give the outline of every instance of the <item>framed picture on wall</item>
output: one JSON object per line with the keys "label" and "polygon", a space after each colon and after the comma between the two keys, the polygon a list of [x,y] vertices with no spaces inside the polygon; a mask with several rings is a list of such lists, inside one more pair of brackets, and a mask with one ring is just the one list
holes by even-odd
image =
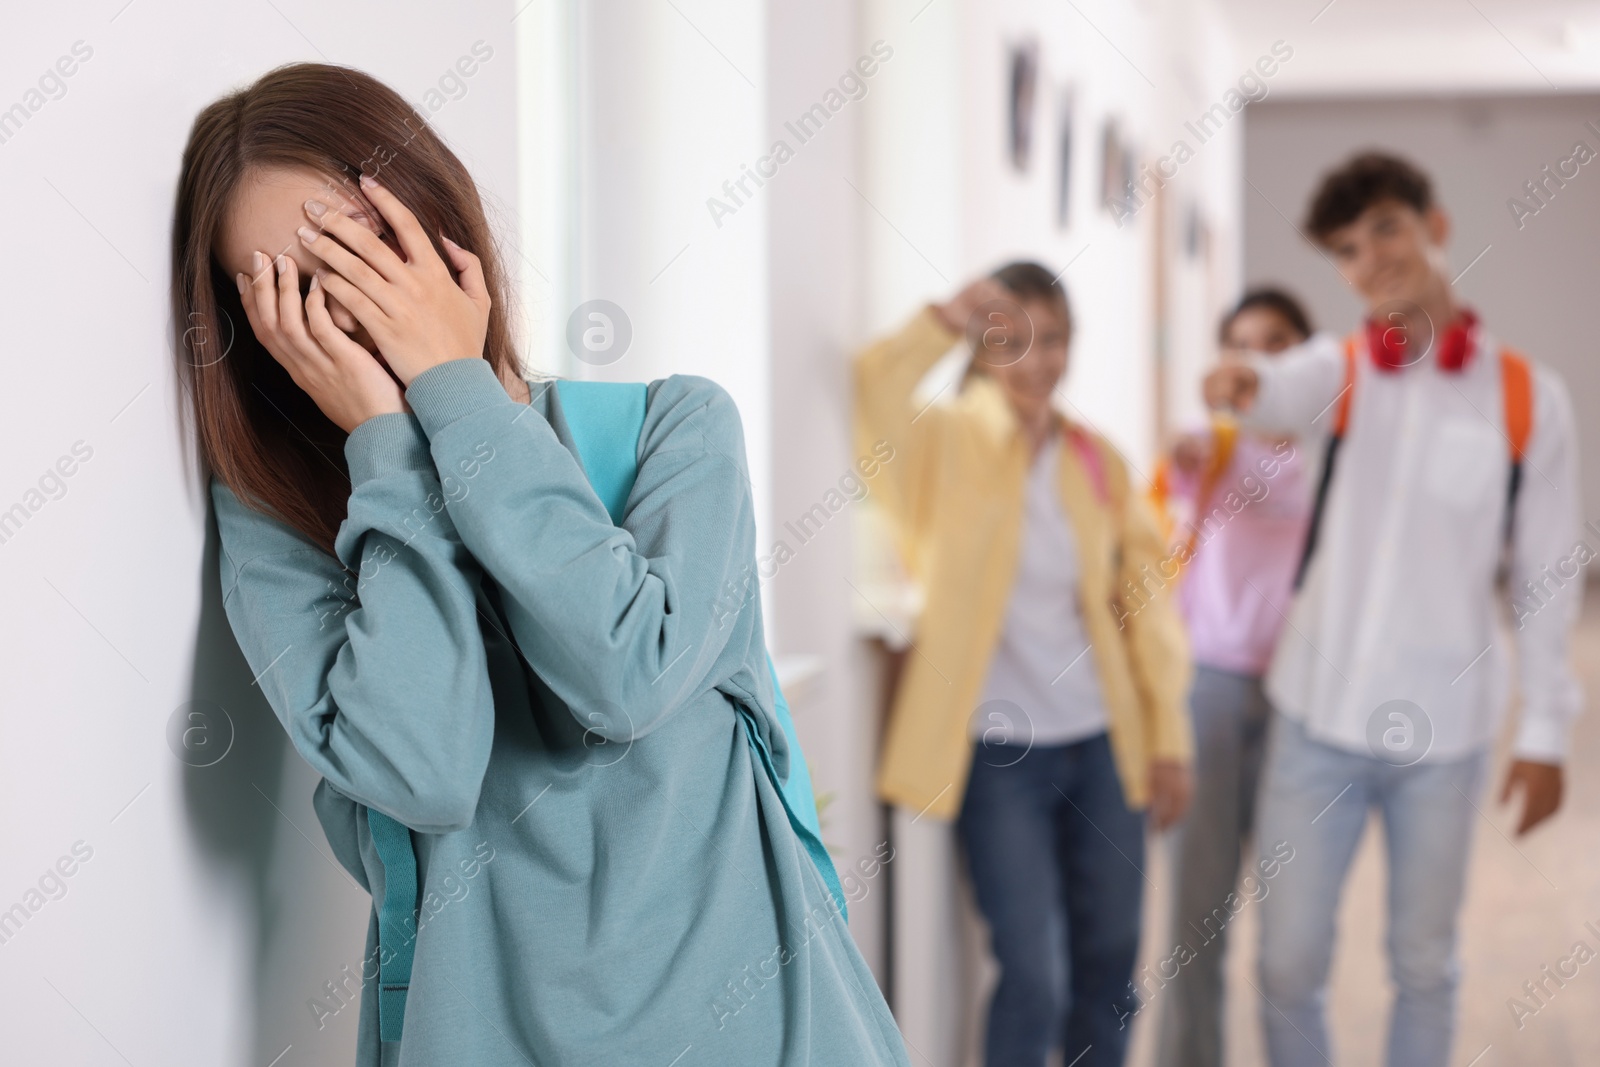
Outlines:
{"label": "framed picture on wall", "polygon": [[1131,192],[1136,170],[1137,148],[1126,140],[1119,137],[1119,145],[1118,156],[1120,169],[1115,190],[1115,196],[1125,209],[1129,208],[1133,197]]}
{"label": "framed picture on wall", "polygon": [[1116,118],[1108,118],[1103,122],[1101,131],[1100,202],[1108,210],[1120,196],[1119,181],[1124,169],[1122,158],[1122,146]]}
{"label": "framed picture on wall", "polygon": [[1138,149],[1124,137],[1118,119],[1108,118],[1102,127],[1101,146],[1101,184],[1100,197],[1102,206],[1120,220],[1134,211],[1132,191],[1137,165]]}
{"label": "framed picture on wall", "polygon": [[1070,225],[1070,202],[1075,93],[1072,87],[1068,86],[1058,92],[1057,142],[1057,162],[1058,170],[1057,193],[1057,226],[1064,229]]}
{"label": "framed picture on wall", "polygon": [[1183,248],[1186,259],[1193,260],[1208,257],[1210,240],[1209,226],[1201,209],[1197,202],[1190,200],[1185,204],[1183,223]]}
{"label": "framed picture on wall", "polygon": [[1019,173],[1027,170],[1031,149],[1038,68],[1038,45],[1035,39],[1030,38],[1009,47],[1008,131],[1009,137],[1009,153],[1012,165]]}

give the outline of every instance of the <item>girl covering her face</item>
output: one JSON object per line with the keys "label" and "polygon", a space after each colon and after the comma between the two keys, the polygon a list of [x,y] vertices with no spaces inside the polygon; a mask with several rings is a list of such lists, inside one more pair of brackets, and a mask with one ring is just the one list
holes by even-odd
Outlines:
{"label": "girl covering her face", "polygon": [[373,897],[359,1007],[358,1063],[717,1063],[910,1067],[896,1024],[781,793],[799,757],[781,726],[758,596],[730,605],[726,594],[755,571],[755,525],[740,417],[728,393],[709,380],[679,374],[635,388],[644,398],[634,483],[615,522],[580,466],[561,390],[524,381],[510,337],[504,277],[474,184],[458,160],[395,92],[356,70],[301,63],[279,69],[201,111],[184,154],[172,243],[179,363],[218,521],[223,606],[253,676],[300,754],[323,777],[312,800],[335,856]]}

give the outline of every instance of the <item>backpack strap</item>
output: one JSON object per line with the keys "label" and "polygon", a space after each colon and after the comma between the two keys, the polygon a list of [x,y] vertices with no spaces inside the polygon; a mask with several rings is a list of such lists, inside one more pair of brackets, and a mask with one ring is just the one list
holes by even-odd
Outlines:
{"label": "backpack strap", "polygon": [[645,383],[620,383],[560,380],[556,387],[562,414],[577,446],[579,460],[592,487],[604,505],[614,524],[619,524],[637,474],[637,448],[645,417],[648,387]]}
{"label": "backpack strap", "polygon": [[1499,354],[1502,390],[1503,414],[1511,461],[1507,487],[1504,529],[1504,541],[1509,542],[1512,536],[1515,507],[1522,479],[1522,467],[1527,445],[1533,429],[1533,385],[1531,365],[1525,356],[1510,347],[1503,347]]}
{"label": "backpack strap", "polygon": [[1302,551],[1293,582],[1293,589],[1299,590],[1316,547],[1338,450],[1348,425],[1357,372],[1359,334],[1353,333],[1346,338],[1344,349],[1344,374],[1342,388],[1335,400],[1332,432],[1327,442]]}
{"label": "backpack strap", "polygon": [[1344,376],[1341,391],[1335,402],[1335,415],[1333,423],[1333,433],[1337,436],[1342,436],[1347,426],[1352,402],[1359,355],[1357,345],[1359,334],[1353,333],[1346,338],[1344,349]]}
{"label": "backpack strap", "polygon": [[[637,451],[646,413],[648,386],[643,383],[619,383],[560,380],[555,384],[562,416],[577,448],[580,463],[615,524],[620,522],[637,475]],[[787,702],[782,693],[770,654],[766,655],[773,689],[775,714],[788,742],[790,767],[787,780],[780,779],[753,717],[742,705],[746,736],[783,802],[791,825],[812,859],[841,912],[847,919],[846,901],[838,875],[822,840],[812,783]]]}
{"label": "backpack strap", "polygon": [[[1096,496],[1096,501],[1107,513],[1112,531],[1111,571],[1115,575],[1122,571],[1124,555],[1125,516],[1130,488],[1124,461],[1108,441],[1071,422],[1065,422],[1063,432],[1083,466]],[[1120,594],[1112,592],[1113,604],[1120,604]],[[1125,613],[1118,609],[1119,618]]]}
{"label": "backpack strap", "polygon": [[1239,425],[1233,418],[1217,416],[1212,419],[1212,430],[1214,438],[1214,448],[1201,482],[1201,491],[1208,495],[1214,490],[1231,461],[1239,434]]}
{"label": "backpack strap", "polygon": [[1531,366],[1526,357],[1516,350],[1506,347],[1500,353],[1505,424],[1513,462],[1521,464],[1533,429],[1533,383]]}
{"label": "backpack strap", "polygon": [[[1187,561],[1192,559],[1198,543],[1200,532],[1199,517],[1205,513],[1223,475],[1229,467],[1238,438],[1238,423],[1232,419],[1214,416],[1211,423],[1213,446],[1205,468],[1201,473],[1191,504],[1191,521],[1180,551],[1172,557],[1181,572]],[[1170,461],[1164,457],[1158,462],[1149,493],[1162,529],[1163,540],[1170,544],[1175,539],[1176,523],[1172,516],[1170,504],[1172,471]]]}
{"label": "backpack strap", "polygon": [[762,739],[753,716],[742,704],[738,705],[739,714],[744,718],[746,736],[759,757],[765,772],[779,794],[791,825],[828,889],[843,918],[848,921],[847,903],[838,874],[820,835],[820,823],[809,773],[787,703],[780,688],[775,667],[769,653],[767,657],[774,696],[774,710],[787,741],[790,754],[790,769],[787,782],[779,778],[769,750]]}
{"label": "backpack strap", "polygon": [[[1507,487],[1503,539],[1510,542],[1513,518],[1522,478],[1522,464],[1533,427],[1533,381],[1531,365],[1527,358],[1515,349],[1503,346],[1499,354],[1505,432],[1510,456],[1510,470]],[[1346,340],[1344,386],[1336,401],[1333,434],[1329,441],[1307,531],[1305,545],[1293,587],[1299,589],[1315,546],[1338,447],[1347,428],[1356,377],[1358,334],[1351,334]]]}
{"label": "backpack strap", "polygon": [[419,890],[414,850],[409,829],[388,815],[367,807],[368,826],[384,873],[384,898],[378,909],[379,970],[378,1005],[380,1043],[400,1041],[414,954]]}
{"label": "backpack strap", "polygon": [[1200,531],[1198,518],[1208,510],[1212,498],[1231,462],[1238,438],[1238,424],[1230,418],[1214,417],[1212,422],[1213,448],[1209,463],[1203,473],[1194,498],[1193,512],[1195,521],[1191,521],[1189,532],[1184,544],[1184,554],[1178,558],[1180,572],[1184,560],[1192,559],[1198,543]]}
{"label": "backpack strap", "polygon": [[1109,502],[1110,497],[1105,468],[1102,456],[1095,444],[1083,430],[1074,424],[1066,423],[1064,427],[1064,436],[1073,447],[1085,469],[1092,487],[1100,504],[1104,505]]}
{"label": "backpack strap", "polygon": [[1170,505],[1172,472],[1171,465],[1166,457],[1161,457],[1157,462],[1146,493],[1160,526],[1160,532],[1164,542],[1171,543],[1175,530],[1175,523],[1172,517]]}

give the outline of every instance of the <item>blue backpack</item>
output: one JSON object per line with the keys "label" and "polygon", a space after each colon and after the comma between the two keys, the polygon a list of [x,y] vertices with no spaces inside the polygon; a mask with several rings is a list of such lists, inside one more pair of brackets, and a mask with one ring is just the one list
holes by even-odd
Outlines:
{"label": "blue backpack", "polygon": [[[647,386],[643,383],[615,383],[560,380],[556,383],[561,409],[578,449],[578,458],[591,485],[615,524],[620,520],[637,474],[637,446],[646,414]],[[381,812],[367,808],[368,823],[385,875],[385,896],[378,910],[380,944],[389,949],[387,962],[380,951],[378,1008],[380,1041],[399,1041],[402,1031],[406,996],[413,964],[415,920],[418,904],[417,868],[409,828]],[[787,780],[780,779],[750,710],[739,706],[750,744],[783,801],[790,822],[827,885],[842,915],[848,919],[845,896],[832,860],[822,842],[810,775],[769,653],[767,659],[772,681],[776,716],[789,744],[790,770]]]}

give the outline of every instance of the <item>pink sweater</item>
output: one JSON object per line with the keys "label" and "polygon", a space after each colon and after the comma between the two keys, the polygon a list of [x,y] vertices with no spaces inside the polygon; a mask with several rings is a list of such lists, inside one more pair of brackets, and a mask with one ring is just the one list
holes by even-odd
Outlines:
{"label": "pink sweater", "polygon": [[[1175,473],[1172,489],[1175,504],[1182,503],[1200,529],[1193,558],[1183,572],[1178,605],[1188,625],[1195,662],[1204,666],[1253,675],[1265,674],[1291,601],[1293,577],[1303,546],[1312,500],[1314,472],[1309,471],[1300,442],[1277,442],[1241,432],[1229,461],[1199,516],[1192,513],[1199,478]],[[1189,528],[1180,518],[1180,532]]]}

